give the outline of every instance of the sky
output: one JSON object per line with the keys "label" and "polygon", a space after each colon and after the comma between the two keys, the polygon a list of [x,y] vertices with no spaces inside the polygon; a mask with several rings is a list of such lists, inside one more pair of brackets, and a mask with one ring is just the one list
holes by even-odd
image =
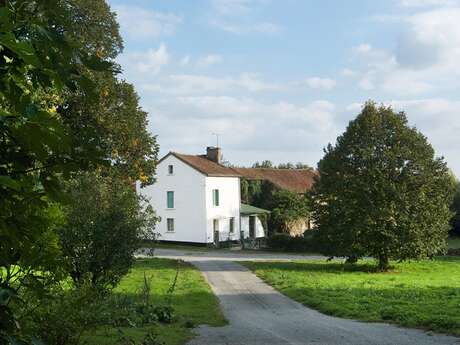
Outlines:
{"label": "sky", "polygon": [[158,137],[161,156],[170,151],[194,154],[204,153],[206,146],[216,145],[216,133],[225,159],[234,164],[247,165],[267,159],[275,162],[304,162],[315,167],[323,155],[323,149],[344,131],[349,121],[356,117],[365,101],[370,99],[406,112],[410,125],[415,126],[428,137],[438,156],[443,156],[456,175],[460,177],[460,0],[160,0],[108,0],[117,15],[125,48],[118,60],[123,69],[123,78],[135,85],[143,109],[149,113],[149,130]]}

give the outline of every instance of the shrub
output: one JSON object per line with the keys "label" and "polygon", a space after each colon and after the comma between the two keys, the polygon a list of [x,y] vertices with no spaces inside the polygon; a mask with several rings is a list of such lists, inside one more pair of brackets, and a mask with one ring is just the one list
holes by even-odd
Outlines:
{"label": "shrub", "polygon": [[142,238],[150,237],[157,219],[151,207],[143,207],[140,198],[132,188],[126,182],[114,177],[103,177],[93,173],[86,173],[78,176],[67,185],[70,202],[65,208],[65,213],[67,222],[60,232],[63,253],[68,264],[71,277],[77,283],[88,277],[94,287],[101,289],[108,289],[113,288],[132,266],[134,259],[133,255]]}
{"label": "shrub", "polygon": [[293,237],[286,233],[276,233],[267,239],[267,244],[270,249],[283,251],[298,252],[311,252],[316,250],[314,235],[314,231],[307,231],[303,236],[299,236]]}
{"label": "shrub", "polygon": [[34,306],[34,313],[32,313],[24,319],[24,331],[28,334],[34,334],[34,338],[40,339],[44,344],[57,345],[76,345],[80,343],[80,339],[83,333],[100,325],[102,308],[103,304],[105,300],[105,296],[100,294],[97,290],[93,289],[91,284],[87,282],[81,282],[78,288],[72,287],[66,287],[56,284],[49,290],[45,296],[36,297],[30,294],[26,294],[21,296],[30,306]]}

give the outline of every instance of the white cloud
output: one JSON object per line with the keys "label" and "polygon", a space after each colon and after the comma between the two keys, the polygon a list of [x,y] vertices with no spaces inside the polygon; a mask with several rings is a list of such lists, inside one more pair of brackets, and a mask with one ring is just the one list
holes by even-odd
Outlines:
{"label": "white cloud", "polygon": [[181,17],[172,13],[165,13],[153,11],[143,8],[129,5],[131,6],[116,6],[114,9],[117,14],[117,17],[123,36],[133,40],[142,40],[159,37],[163,35],[169,35],[174,33],[176,28],[182,21]]}
{"label": "white cloud", "polygon": [[356,75],[356,71],[353,70],[348,68],[344,68],[341,72],[341,75],[345,77],[352,77]]}
{"label": "white cloud", "polygon": [[181,59],[180,64],[183,66],[187,66],[190,62],[190,57],[191,56],[187,55],[185,56]]}
{"label": "white cloud", "polygon": [[[431,94],[441,94],[460,87],[460,71],[457,66],[460,59],[460,10],[460,1],[452,2],[424,1],[423,4],[436,6],[433,8],[426,8],[421,6],[422,2],[409,2],[404,6],[417,5],[421,7],[414,13],[392,18],[392,25],[397,25],[401,28],[396,46],[393,50],[377,49],[369,43],[364,43],[352,48],[353,60],[350,66],[356,73],[352,76],[360,88],[367,91],[373,90],[380,91],[393,97],[410,96],[422,96],[427,97]],[[451,5],[446,7],[440,5]]]}
{"label": "white cloud", "polygon": [[[232,162],[241,162],[242,156],[251,153],[247,158],[253,161],[275,155],[285,158],[282,160],[307,161],[313,165],[322,156],[322,148],[330,141],[334,141],[339,130],[335,124],[336,106],[328,101],[320,100],[303,105],[299,105],[284,101],[272,102],[262,102],[254,98],[227,96],[181,96],[162,102],[157,102],[148,109],[155,115],[152,119],[151,124],[157,131],[161,143],[165,152],[171,149],[188,152],[201,152],[205,146],[214,140],[210,134],[216,132],[220,133],[225,156],[234,156],[237,160]],[[266,157],[256,156],[254,152],[261,154],[265,153]],[[306,156],[304,152],[313,152],[313,156]]]}
{"label": "white cloud", "polygon": [[251,0],[212,0],[212,5],[218,14],[223,15],[239,15],[247,13],[250,11],[250,6],[252,2]]}
{"label": "white cloud", "polygon": [[305,82],[307,86],[313,89],[328,90],[335,88],[337,84],[336,80],[328,78],[312,77],[311,78],[307,78]]}
{"label": "white cloud", "polygon": [[176,74],[170,75],[159,84],[145,83],[140,87],[151,92],[158,92],[170,95],[179,95],[214,94],[228,92],[236,92],[239,90],[253,92],[274,91],[282,89],[281,85],[274,83],[267,82],[261,79],[255,74],[244,73],[237,77],[220,77],[222,78],[193,74]]}
{"label": "white cloud", "polygon": [[143,52],[124,53],[119,57],[119,61],[124,69],[124,73],[128,78],[130,80],[138,80],[151,77],[159,73],[161,69],[169,63],[170,58],[165,44],[161,43],[158,49],[149,49]]}
{"label": "white cloud", "polygon": [[215,54],[211,54],[199,58],[197,61],[197,66],[202,68],[207,67],[211,65],[217,64],[222,62],[223,61],[223,57],[221,55]]}
{"label": "white cloud", "polygon": [[267,4],[267,0],[211,0],[212,7],[212,11],[209,15],[209,24],[220,29],[230,33],[241,35],[257,33],[270,35],[279,33],[281,30],[281,26],[269,21],[259,19],[254,17],[254,8],[258,8]]}
{"label": "white cloud", "polygon": [[256,33],[265,34],[276,34],[281,32],[281,27],[273,23],[267,22],[261,22],[253,24],[248,24],[232,22],[220,19],[214,19],[210,21],[210,24],[223,30],[230,33],[241,35]]}
{"label": "white cloud", "polygon": [[372,50],[372,46],[370,44],[366,43],[363,43],[353,48],[354,51],[359,54],[363,54],[368,53]]}

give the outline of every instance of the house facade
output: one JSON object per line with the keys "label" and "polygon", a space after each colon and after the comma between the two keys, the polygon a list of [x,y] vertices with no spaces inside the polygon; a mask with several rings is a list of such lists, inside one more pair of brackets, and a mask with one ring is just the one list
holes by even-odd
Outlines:
{"label": "house facade", "polygon": [[[187,155],[174,152],[170,152],[160,160],[157,166],[157,179],[156,183],[139,191],[147,197],[161,219],[156,228],[161,241],[186,242],[206,244],[217,244],[224,241],[238,241],[245,238],[257,238],[264,237],[266,233],[257,213],[264,211],[250,210],[245,206],[241,205],[240,186],[240,174],[235,170],[221,164],[221,148],[208,147],[205,155]],[[243,215],[240,211],[244,208]]]}

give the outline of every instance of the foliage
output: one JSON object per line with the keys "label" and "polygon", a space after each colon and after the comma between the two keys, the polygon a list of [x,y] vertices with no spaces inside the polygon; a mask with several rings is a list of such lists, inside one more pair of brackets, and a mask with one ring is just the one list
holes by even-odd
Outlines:
{"label": "foliage", "polygon": [[[28,326],[33,328],[28,333],[36,334],[45,344],[66,345],[79,345],[82,334],[89,329],[96,327],[100,321],[101,311],[105,296],[101,295],[98,291],[94,290],[90,284],[84,282],[77,287],[68,288],[58,285],[54,286],[47,294],[46,297],[36,301],[37,305],[35,311],[31,315],[31,321]],[[28,298],[29,304],[34,298]]]}
{"label": "foliage", "polygon": [[[10,0],[0,2],[0,48],[1,54],[0,73],[0,189],[2,196],[0,200],[0,289],[7,292],[15,299],[19,298],[16,291],[22,286],[41,294],[46,284],[62,277],[58,242],[55,230],[58,213],[52,203],[61,200],[59,181],[70,176],[74,171],[85,168],[92,164],[104,164],[104,158],[96,139],[91,131],[74,132],[67,124],[63,114],[66,105],[61,98],[62,94],[76,90],[86,95],[87,103],[97,103],[99,96],[92,81],[85,76],[97,71],[115,73],[114,65],[102,56],[87,50],[83,44],[69,35],[68,24],[75,7],[73,2],[56,0],[42,1],[27,0],[17,1]],[[12,318],[17,317],[11,307],[20,303],[1,303],[1,314],[8,315],[10,328],[1,330],[2,339],[8,334],[20,338],[20,329]]]}
{"label": "foliage", "polygon": [[270,217],[275,229],[279,229],[282,232],[288,232],[291,225],[300,220],[308,219],[310,212],[310,207],[308,197],[286,190],[279,190],[273,193],[273,205],[275,206],[272,210]]}
{"label": "foliage", "polygon": [[[215,326],[220,326],[225,324],[217,299],[199,271],[188,263],[180,262],[180,272],[176,279],[178,263],[176,260],[160,259],[159,258],[137,260],[129,274],[124,277],[120,283],[113,291],[113,296],[109,296],[105,311],[104,324],[96,330],[92,329],[88,330],[82,340],[89,345],[113,345],[119,338],[119,330],[135,344],[141,344],[144,339],[152,330],[158,334],[157,341],[165,342],[169,345],[179,345],[187,342],[194,335],[189,325],[200,324],[207,324]],[[156,323],[157,315],[152,319],[149,310],[142,307],[148,304],[153,308],[170,305],[174,313],[171,323]],[[171,297],[171,290],[176,280],[174,291]]]}
{"label": "foliage", "polygon": [[66,201],[60,184],[79,171],[96,169],[105,176],[116,174],[129,183],[139,178],[143,185],[152,183],[158,148],[155,138],[147,133],[147,114],[139,108],[137,95],[131,85],[116,78],[119,68],[113,61],[123,48],[114,14],[104,0],[7,0],[0,2],[0,186],[0,292],[0,313],[5,326],[0,329],[0,342],[8,337],[12,341],[30,341],[21,336],[20,316],[35,312],[26,298],[44,299],[48,289],[64,278],[65,272],[57,230],[65,220],[58,203]]}
{"label": "foliage", "polygon": [[69,266],[70,275],[76,284],[88,277],[94,286],[102,289],[113,288],[128,271],[134,260],[133,254],[142,239],[152,237],[154,225],[157,219],[150,205],[144,207],[140,203],[140,198],[132,188],[118,178],[109,176],[102,177],[95,173],[82,173],[68,183],[66,189],[70,202],[65,206],[64,210],[67,222],[60,232],[60,236],[64,257]]}
{"label": "foliage", "polygon": [[424,136],[414,128],[409,127],[405,113],[395,113],[391,108],[377,107],[373,102],[368,102],[356,119],[350,122],[345,133],[338,138],[335,146],[329,145],[325,151],[325,155],[318,165],[318,172],[321,177],[315,184],[313,190],[313,216],[319,231],[318,236],[324,254],[336,256],[358,257],[369,256],[377,258],[381,269],[386,269],[390,258],[401,260],[418,259],[432,256],[445,249],[450,216],[451,180],[445,162],[440,158],[435,158],[433,149]]}
{"label": "foliage", "polygon": [[310,230],[302,236],[291,236],[286,233],[276,233],[271,236],[267,239],[267,245],[270,249],[275,250],[286,252],[314,252],[317,250],[316,245],[314,238],[314,231]]}
{"label": "foliage", "polygon": [[455,192],[453,202],[451,208],[452,211],[454,215],[453,216],[451,220],[452,228],[450,234],[456,236],[460,236],[460,182],[456,180],[455,187]]}
{"label": "foliage", "polygon": [[269,230],[277,232],[284,232],[288,230],[289,226],[296,222],[309,219],[310,213],[310,204],[309,199],[306,195],[302,195],[285,190],[281,190],[272,183],[268,181],[254,180],[248,180],[243,178],[241,181],[241,196],[242,202],[272,211],[267,221]]}
{"label": "foliage", "polygon": [[414,327],[460,335],[460,320],[458,312],[458,302],[460,298],[460,258],[437,258],[439,259],[402,263],[395,263],[392,272],[375,272],[376,268],[368,261],[353,265],[342,264],[336,260],[329,262],[314,260],[291,262],[248,262],[244,264],[261,278],[292,299],[330,315],[367,321],[385,321],[408,327]]}
{"label": "foliage", "polygon": [[295,164],[291,162],[278,164],[278,166],[274,165],[270,160],[263,160],[263,161],[259,163],[258,161],[253,164],[251,168],[261,168],[282,169],[308,169],[308,170],[312,169],[309,165],[305,163],[299,162]]}

